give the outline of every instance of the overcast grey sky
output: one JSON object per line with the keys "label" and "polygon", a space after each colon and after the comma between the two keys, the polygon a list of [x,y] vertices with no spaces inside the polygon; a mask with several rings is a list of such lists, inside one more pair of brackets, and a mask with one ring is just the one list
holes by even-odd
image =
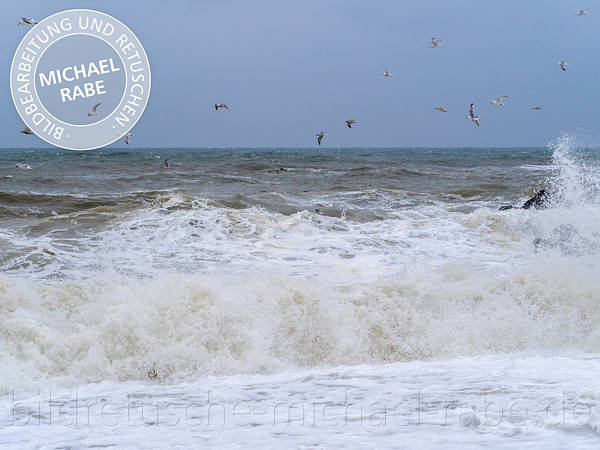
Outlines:
{"label": "overcast grey sky", "polygon": [[[29,0],[25,2],[2,2],[0,34],[2,45],[0,72],[6,78],[0,93],[0,130],[3,147],[44,147],[48,145],[36,137],[17,133],[23,126],[10,98],[8,73],[14,50],[28,29],[15,24],[22,15],[39,19],[64,9],[87,8],[106,12],[127,24],[143,43],[152,67],[152,93],[144,115],[134,129],[134,146],[155,147],[310,147],[316,144],[315,134],[322,129],[328,133],[324,145],[335,147],[478,146],[544,146],[563,131],[581,130],[594,135],[599,128],[599,83],[600,1],[516,0],[492,1],[441,0],[415,1],[381,0],[168,0]],[[483,118],[480,128],[465,119],[471,101]],[[499,95],[510,95],[503,109],[494,109],[488,101]],[[443,39],[439,49],[427,48],[433,35]],[[568,72],[562,72],[555,64],[562,59],[568,61]],[[215,111],[213,105],[218,102],[227,103],[232,109]],[[349,131],[343,120],[355,118],[359,123]],[[575,17],[576,9],[591,8],[586,17]],[[394,77],[386,80],[379,75],[389,67]],[[436,104],[448,107],[448,114],[434,111]],[[532,111],[534,103],[543,107],[542,111]]]}

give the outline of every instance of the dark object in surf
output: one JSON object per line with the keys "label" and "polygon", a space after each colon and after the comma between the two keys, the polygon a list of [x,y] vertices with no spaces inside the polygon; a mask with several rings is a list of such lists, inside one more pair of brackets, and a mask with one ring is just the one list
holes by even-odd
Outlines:
{"label": "dark object in surf", "polygon": [[598,244],[582,235],[579,232],[572,224],[563,224],[554,228],[549,235],[543,238],[539,237],[533,240],[533,244],[536,251],[543,249],[557,249],[566,255],[573,255],[580,256],[586,254],[596,254],[599,249]]}
{"label": "dark object in surf", "polygon": [[550,197],[546,190],[542,189],[532,197],[532,198],[525,202],[522,208],[525,209],[529,209],[533,207],[536,209],[540,209],[546,207]]}
{"label": "dark object in surf", "polygon": [[[538,209],[542,209],[546,207],[549,200],[550,200],[550,196],[544,188],[538,192],[531,198],[524,203],[521,209],[528,209],[532,208]],[[500,206],[499,210],[502,211],[515,208],[514,206],[510,205]]]}

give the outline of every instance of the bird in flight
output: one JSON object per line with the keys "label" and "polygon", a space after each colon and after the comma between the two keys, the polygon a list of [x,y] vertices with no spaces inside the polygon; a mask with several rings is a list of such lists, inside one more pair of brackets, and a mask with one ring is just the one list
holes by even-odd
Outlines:
{"label": "bird in flight", "polygon": [[447,109],[441,106],[437,106],[433,108],[441,112],[447,112]]}
{"label": "bird in flight", "polygon": [[471,120],[476,123],[477,126],[481,125],[479,123],[479,122],[482,118],[482,116],[476,116],[474,112],[474,103],[471,103],[470,106],[469,111],[469,115],[467,118]]}
{"label": "bird in flight", "polygon": [[440,39],[436,39],[434,36],[431,41],[431,46],[430,44],[429,48],[438,48],[439,46],[439,42],[443,41]]}
{"label": "bird in flight", "polygon": [[17,24],[18,25],[34,25],[38,23],[38,22],[30,18],[22,17]]}
{"label": "bird in flight", "polygon": [[31,135],[34,134],[30,128],[31,127],[25,127],[25,129],[19,132],[27,135]]}
{"label": "bird in flight", "polygon": [[321,131],[316,135],[318,138],[318,144],[320,147],[321,143],[321,142],[324,136],[326,136],[327,135],[323,132],[325,131]]}
{"label": "bird in flight", "polygon": [[390,69],[385,69],[382,75],[380,76],[388,78],[393,76],[392,75],[389,70]]}
{"label": "bird in flight", "polygon": [[579,10],[576,12],[576,16],[583,16],[587,15],[585,9],[581,9],[583,10]]}
{"label": "bird in flight", "polygon": [[501,102],[504,98],[508,98],[508,96],[498,96],[495,100],[491,100],[490,103],[490,104],[499,106],[503,106],[505,104]]}
{"label": "bird in flight", "polygon": [[92,111],[87,113],[88,117],[91,117],[97,115],[97,111],[98,107],[103,103],[98,103],[92,107]]}
{"label": "bird in flight", "polygon": [[130,143],[130,137],[134,135],[133,134],[128,132],[126,134],[122,136],[122,137],[127,145],[131,144]]}
{"label": "bird in flight", "polygon": [[345,123],[347,124],[348,128],[352,128],[352,124],[358,123],[355,120],[351,119],[350,120],[346,120]]}
{"label": "bird in flight", "polygon": [[540,110],[543,108],[537,105],[534,105],[532,109],[535,110]]}
{"label": "bird in flight", "polygon": [[564,61],[562,60],[557,63],[557,65],[564,71],[568,70],[566,68],[566,67],[568,64]]}
{"label": "bird in flight", "polygon": [[215,104],[215,110],[217,110],[218,112],[219,108],[222,108],[229,109],[229,108],[226,104],[219,103]]}

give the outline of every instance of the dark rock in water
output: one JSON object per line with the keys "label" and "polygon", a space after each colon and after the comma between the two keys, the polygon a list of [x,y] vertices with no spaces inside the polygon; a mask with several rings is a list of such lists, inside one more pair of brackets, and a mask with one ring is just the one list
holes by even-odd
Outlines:
{"label": "dark rock in water", "polygon": [[536,193],[533,197],[526,201],[522,207],[524,209],[529,209],[532,207],[538,209],[545,208],[550,198],[546,190],[543,189]]}
{"label": "dark rock in water", "polygon": [[[531,209],[529,208],[541,209],[546,207],[549,200],[550,200],[550,196],[544,188],[538,192],[531,198],[524,203],[521,209]],[[515,207],[511,205],[504,205],[499,208],[500,211],[502,211],[510,209],[514,209]]]}
{"label": "dark rock in water", "polygon": [[539,237],[535,239],[534,239],[533,243],[534,247],[536,250],[540,248],[547,248],[551,246],[549,240],[540,238]]}
{"label": "dark rock in water", "polygon": [[564,224],[554,228],[547,238],[539,238],[534,239],[533,244],[536,250],[541,249],[557,249],[566,255],[580,255],[594,253],[598,251],[598,245],[594,242],[586,238],[580,234],[576,227],[570,224]]}
{"label": "dark rock in water", "polygon": [[548,238],[536,238],[533,242],[536,249],[541,248],[559,248],[564,251],[568,249],[569,245],[576,239],[580,238],[579,234],[573,225],[560,225],[552,230]]}
{"label": "dark rock in water", "polygon": [[564,242],[565,241],[569,241],[580,237],[578,230],[573,225],[569,224],[565,224],[558,226],[552,230],[552,236],[555,240]]}

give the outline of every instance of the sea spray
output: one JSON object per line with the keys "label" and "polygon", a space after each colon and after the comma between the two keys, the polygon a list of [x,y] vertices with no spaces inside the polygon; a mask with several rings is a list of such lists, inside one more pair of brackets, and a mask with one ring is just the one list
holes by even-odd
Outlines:
{"label": "sea spray", "polygon": [[555,168],[553,176],[548,180],[556,194],[556,202],[558,207],[577,207],[600,206],[600,168],[597,161],[590,161],[590,156],[596,153],[595,149],[587,147],[582,148],[577,146],[577,137],[569,134],[563,134],[556,140],[550,143],[549,147],[552,152],[552,158]]}
{"label": "sea spray", "polygon": [[576,137],[568,134],[564,134],[548,146],[551,150],[554,170],[546,182],[550,195],[550,202],[544,210],[528,215],[531,225],[530,234],[536,234],[536,246],[548,250],[556,250],[564,254],[589,255],[600,255],[600,184],[600,166],[594,158],[596,151],[592,148],[578,147]]}

